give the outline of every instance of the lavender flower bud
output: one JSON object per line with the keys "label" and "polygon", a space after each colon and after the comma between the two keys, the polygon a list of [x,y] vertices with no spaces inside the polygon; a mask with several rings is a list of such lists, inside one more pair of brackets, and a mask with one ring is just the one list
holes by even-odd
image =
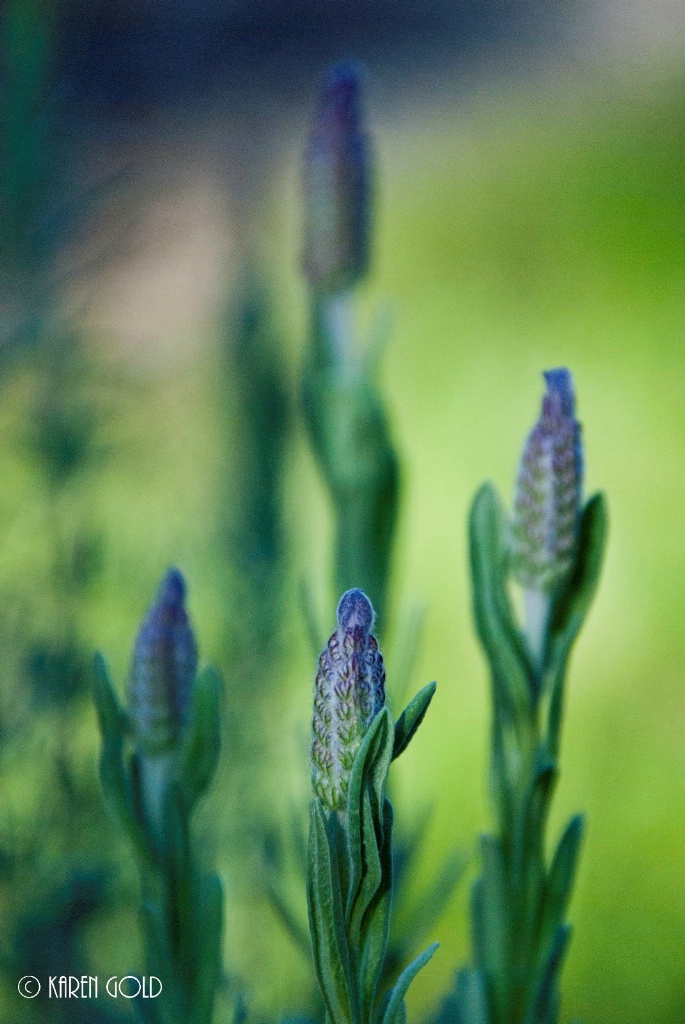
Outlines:
{"label": "lavender flower bud", "polygon": [[303,269],[312,287],[320,292],[331,293],[351,287],[365,275],[369,266],[371,157],[368,137],[362,126],[359,71],[353,64],[341,63],[333,66],[324,82],[319,105],[310,133],[305,153],[304,183],[305,227]]}
{"label": "lavender flower bud", "polygon": [[353,762],[365,735],[375,716],[383,707],[385,700],[385,670],[376,639],[371,633],[374,615],[370,601],[361,590],[353,589],[346,592],[340,600],[337,611],[338,628],[330,638],[320,658],[315,685],[314,708],[312,724],[311,773],[314,792],[328,810],[344,811]]}
{"label": "lavender flower bud", "polygon": [[560,583],[572,564],[577,540],[580,512],[583,465],[580,426],[574,415],[575,400],[572,375],[568,369],[560,368],[544,373],[547,391],[543,399],[540,417],[527,439],[519,467],[511,531],[512,571],[517,580],[525,589],[549,593]]}
{"label": "lavender flower bud", "polygon": [[184,606],[185,584],[183,577],[177,569],[171,568],[163,577],[156,596],[141,626],[135,643],[130,671],[128,696],[129,714],[137,741],[147,754],[160,754],[173,747],[189,718],[192,700],[192,689],[197,666],[197,646]]}

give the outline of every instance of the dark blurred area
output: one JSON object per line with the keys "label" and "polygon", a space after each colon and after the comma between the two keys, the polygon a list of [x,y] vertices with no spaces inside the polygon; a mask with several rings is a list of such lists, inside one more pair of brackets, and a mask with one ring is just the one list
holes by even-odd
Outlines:
{"label": "dark blurred area", "polygon": [[555,38],[566,4],[547,4],[534,0],[432,0],[420,3],[404,0],[245,0],[188,2],[67,3],[63,20],[64,32],[60,55],[61,76],[72,98],[86,106],[88,112],[100,111],[121,116],[140,114],[170,104],[201,102],[217,94],[274,98],[288,102],[311,95],[312,76],[332,61],[353,54],[376,65],[385,66],[387,75],[399,85],[428,70],[432,76],[451,66],[456,57],[477,53],[481,47],[504,43],[525,46],[545,45]]}

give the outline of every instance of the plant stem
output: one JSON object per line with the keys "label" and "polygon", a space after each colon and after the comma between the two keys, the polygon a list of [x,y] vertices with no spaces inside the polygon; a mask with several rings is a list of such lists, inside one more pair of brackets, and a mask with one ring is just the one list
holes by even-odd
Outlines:
{"label": "plant stem", "polygon": [[547,592],[539,589],[527,588],[524,591],[524,618],[525,624],[524,631],[529,652],[536,675],[539,681],[542,675],[546,653],[547,635],[547,628],[551,606],[551,598]]}

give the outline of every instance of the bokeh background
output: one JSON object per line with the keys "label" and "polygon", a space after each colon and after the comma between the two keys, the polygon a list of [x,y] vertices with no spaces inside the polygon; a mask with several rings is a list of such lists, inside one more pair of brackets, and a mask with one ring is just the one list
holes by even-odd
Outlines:
{"label": "bokeh background", "polygon": [[[314,661],[300,598],[305,586],[328,629],[332,620],[330,509],[303,431],[297,397],[308,310],[299,268],[301,147],[321,74],[331,59],[359,57],[368,69],[367,107],[378,160],[374,272],[359,305],[360,335],[389,308],[393,322],[381,382],[403,471],[403,495],[386,644],[391,706],[433,677],[440,682],[436,701],[411,751],[394,769],[398,817],[426,833],[410,889],[420,906],[445,855],[457,849],[470,862],[464,879],[432,930],[442,949],[410,994],[412,1019],[430,1015],[468,954],[467,897],[479,832],[487,826],[488,682],[470,617],[465,534],[467,507],[478,484],[490,477],[509,501],[522,439],[537,415],[543,369],[566,364],[574,370],[584,431],[588,489],[608,493],[612,530],[604,578],[572,664],[556,822],[585,810],[589,829],[571,915],[576,930],[565,975],[564,1019],[597,1024],[678,1024],[685,1019],[685,544],[682,533],[685,492],[685,12],[675,0],[391,2],[387,0],[134,0],[87,4],[7,0],[2,5],[0,124],[0,991],[3,1021],[105,1024],[129,1019],[114,1003],[20,1004],[14,989],[22,974],[125,974],[140,963],[135,866],[100,804],[96,772],[98,738],[89,695],[91,654],[104,651],[123,694],[134,633],[164,569],[174,563],[185,572],[202,658],[221,668],[226,683],[224,753],[220,778],[196,821],[200,847],[220,868],[227,887],[226,969],[216,1020],[230,1020],[240,998],[258,1022],[311,1012],[311,972],[267,896],[275,875],[300,923],[307,921],[296,847],[308,797],[307,741]],[[409,683],[402,637],[421,608],[425,629]]]}

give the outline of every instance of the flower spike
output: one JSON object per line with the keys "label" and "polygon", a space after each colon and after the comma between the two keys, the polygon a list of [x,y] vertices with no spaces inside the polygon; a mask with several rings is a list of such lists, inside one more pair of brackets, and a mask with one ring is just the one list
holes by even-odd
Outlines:
{"label": "flower spike", "polygon": [[513,575],[525,589],[548,593],[552,592],[564,578],[572,563],[577,542],[580,517],[583,468],[580,425],[575,418],[575,399],[572,375],[568,369],[560,368],[544,372],[547,389],[538,421],[528,436],[519,467],[510,539]]}
{"label": "flower spike", "polygon": [[320,657],[316,679],[312,728],[311,769],[313,790],[328,810],[344,811],[352,765],[364,737],[373,720],[385,703],[385,673],[382,656],[372,632],[374,615],[371,603],[362,590],[354,589],[346,592],[340,600],[337,611],[338,628],[332,635]]}
{"label": "flower spike", "polygon": [[324,81],[319,103],[306,147],[304,175],[305,231],[303,269],[313,288],[322,293],[331,293],[350,288],[367,273],[369,261],[371,186],[371,157],[368,137],[363,127],[360,97],[360,71],[352,62],[342,62],[333,66]]}
{"label": "flower spike", "polygon": [[179,570],[171,567],[163,577],[156,596],[145,617],[136,638],[129,677],[129,714],[136,740],[148,754],[160,753],[174,745],[189,719],[192,702],[192,694],[197,665],[197,648],[195,639],[185,608],[185,582]]}

